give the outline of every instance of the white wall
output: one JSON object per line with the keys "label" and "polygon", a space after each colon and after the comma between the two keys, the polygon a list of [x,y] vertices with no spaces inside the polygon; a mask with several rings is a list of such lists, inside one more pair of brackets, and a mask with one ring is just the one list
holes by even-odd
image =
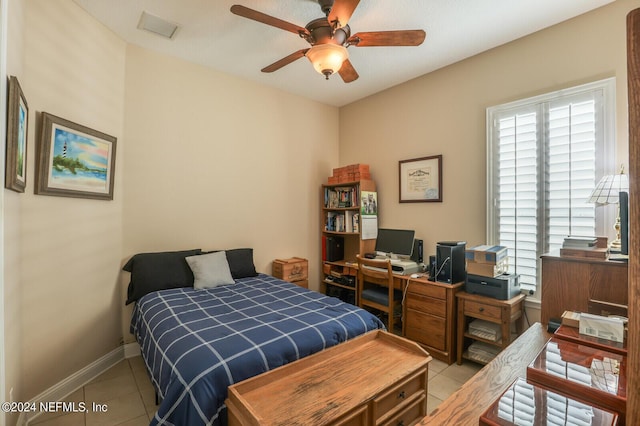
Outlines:
{"label": "white wall", "polygon": [[117,149],[115,198],[112,202],[34,195],[36,146],[39,114],[45,111],[118,137],[122,147],[124,102],[125,44],[69,0],[12,0],[10,7],[24,12],[24,21],[15,20],[8,43],[14,50],[10,59],[11,68],[18,78],[29,104],[27,164],[27,187],[23,195],[5,190],[5,299],[7,310],[7,389],[14,388],[14,400],[25,401],[117,347],[121,343],[120,310],[121,304],[117,278],[122,246],[122,161],[124,150]]}
{"label": "white wall", "polygon": [[[209,250],[243,247],[253,247],[256,269],[270,274],[272,259],[296,256],[310,258],[310,287],[317,289],[320,264],[320,187],[337,163],[338,147],[338,113],[337,109],[133,46],[127,47],[125,131],[127,142],[124,177],[123,263],[133,254],[141,252],[200,248]],[[134,340],[128,330],[131,308],[123,312],[123,328],[126,342]],[[122,273],[123,291],[128,283],[129,273]]]}

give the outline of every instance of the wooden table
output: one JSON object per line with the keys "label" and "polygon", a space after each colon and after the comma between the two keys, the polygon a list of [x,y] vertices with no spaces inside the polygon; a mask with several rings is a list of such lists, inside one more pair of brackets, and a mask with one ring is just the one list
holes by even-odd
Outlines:
{"label": "wooden table", "polygon": [[378,329],[299,360],[230,386],[227,404],[230,426],[265,425],[346,425],[414,424],[426,414],[426,397],[427,391],[429,354],[413,342]]}
{"label": "wooden table", "polygon": [[[523,327],[523,323],[524,301],[526,296],[522,293],[508,300],[502,300],[461,291],[456,294],[458,301],[457,364],[461,366],[464,350],[464,343],[465,337],[472,339],[481,341],[491,345],[497,346],[502,349],[506,348],[511,342],[511,324],[515,321],[517,334],[521,334]],[[474,336],[467,332],[467,317],[481,319],[493,323],[499,324],[501,328],[501,339],[497,342],[484,339]]]}
{"label": "wooden table", "polygon": [[446,400],[430,415],[426,417],[417,424],[422,425],[434,425],[438,426],[449,425],[477,425],[481,414],[519,377],[526,377],[527,366],[532,362],[551,336],[540,323],[535,323],[495,358]]}

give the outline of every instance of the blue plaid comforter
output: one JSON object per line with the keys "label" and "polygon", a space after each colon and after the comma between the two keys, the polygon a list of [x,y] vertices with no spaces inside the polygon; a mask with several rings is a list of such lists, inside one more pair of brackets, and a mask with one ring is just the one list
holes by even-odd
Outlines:
{"label": "blue plaid comforter", "polygon": [[374,315],[354,306],[261,273],[258,277],[239,279],[236,284],[205,290],[182,288],[158,291],[144,296],[135,306],[131,324],[131,331],[138,341],[153,384],[162,400],[150,425],[226,425],[226,410],[224,403],[229,385],[322,350],[364,333],[384,326]]}

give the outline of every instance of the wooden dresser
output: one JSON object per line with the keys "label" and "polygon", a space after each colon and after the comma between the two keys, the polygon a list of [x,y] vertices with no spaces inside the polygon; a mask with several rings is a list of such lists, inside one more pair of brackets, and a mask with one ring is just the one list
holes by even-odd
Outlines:
{"label": "wooden dresser", "polygon": [[463,287],[464,283],[450,284],[430,281],[425,278],[412,279],[407,277],[406,298],[403,307],[403,335],[421,345],[435,358],[449,364],[453,363],[456,356],[455,340],[456,330],[456,295]]}
{"label": "wooden dresser", "polygon": [[427,391],[429,354],[416,344],[405,339],[383,331],[374,331],[302,359],[231,386],[226,402],[230,426],[265,425],[309,425],[313,424],[332,425],[413,425],[426,415],[426,397]]}
{"label": "wooden dresser", "polygon": [[555,255],[542,255],[541,322],[546,325],[550,318],[560,318],[565,310],[581,312],[588,312],[601,315],[614,314],[627,315],[628,293],[628,264],[623,262],[585,258],[563,257]]}

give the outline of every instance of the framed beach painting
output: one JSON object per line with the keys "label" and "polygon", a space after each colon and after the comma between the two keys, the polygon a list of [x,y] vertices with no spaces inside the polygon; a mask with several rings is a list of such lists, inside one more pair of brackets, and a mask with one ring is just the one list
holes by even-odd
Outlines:
{"label": "framed beach painting", "polygon": [[43,112],[41,116],[41,136],[37,154],[36,185],[35,194],[69,197],[113,200],[113,195],[116,147],[117,138],[72,122],[68,120]]}
{"label": "framed beach painting", "polygon": [[12,75],[9,79],[8,97],[6,155],[5,176],[5,187],[14,191],[24,193],[26,185],[27,163],[27,139],[28,117],[28,105],[17,78]]}

